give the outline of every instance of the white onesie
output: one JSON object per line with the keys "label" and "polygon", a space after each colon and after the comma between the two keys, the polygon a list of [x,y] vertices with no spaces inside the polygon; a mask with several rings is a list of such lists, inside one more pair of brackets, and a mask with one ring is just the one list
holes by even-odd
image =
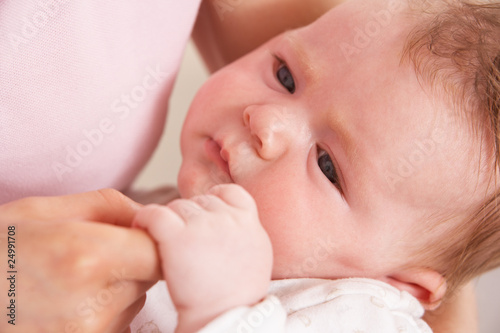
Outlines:
{"label": "white onesie", "polygon": [[[303,279],[272,280],[268,298],[253,307],[239,307],[226,312],[204,327],[199,333],[261,333],[298,332],[387,333],[393,332],[402,333],[432,333],[431,329],[421,318],[425,311],[416,298],[385,283],[377,280],[358,278],[333,280],[321,279]],[[155,294],[146,305],[132,325],[132,332],[144,333],[155,332],[168,333],[174,331],[176,323],[175,311],[172,307],[164,282],[151,291]]]}

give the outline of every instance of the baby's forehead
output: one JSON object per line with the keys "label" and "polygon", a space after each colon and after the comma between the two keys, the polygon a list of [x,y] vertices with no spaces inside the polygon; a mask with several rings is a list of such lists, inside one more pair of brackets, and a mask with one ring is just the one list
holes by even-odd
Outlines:
{"label": "baby's forehead", "polygon": [[[322,27],[315,33],[324,38],[324,43],[328,43],[328,36],[338,32],[342,35],[342,41],[338,46],[347,58],[351,52],[359,53],[382,40],[392,39],[395,35],[399,35],[404,30],[410,29],[418,24],[422,18],[417,14],[419,11],[404,0],[374,0],[370,1],[362,0],[353,0],[345,2],[341,5],[332,9],[312,24]],[[338,43],[337,39],[332,42]],[[400,37],[404,37],[404,33]]]}
{"label": "baby's forehead", "polygon": [[[305,59],[316,71],[325,71],[329,67],[335,68],[339,71],[357,71],[386,73],[398,69],[401,63],[406,41],[413,28],[418,24],[418,20],[413,18],[413,13],[405,1],[368,1],[353,0],[333,9],[308,27],[299,30],[297,34],[293,33],[285,34],[293,42],[299,40],[303,47],[298,47],[299,51],[303,49],[308,52],[297,52],[300,57]],[[304,57],[303,53],[328,55],[323,57]],[[373,82],[373,77],[368,77],[359,84],[369,84]],[[326,84],[334,83],[336,77],[330,77]],[[299,34],[303,38],[294,38]],[[382,74],[381,78],[387,76]]]}

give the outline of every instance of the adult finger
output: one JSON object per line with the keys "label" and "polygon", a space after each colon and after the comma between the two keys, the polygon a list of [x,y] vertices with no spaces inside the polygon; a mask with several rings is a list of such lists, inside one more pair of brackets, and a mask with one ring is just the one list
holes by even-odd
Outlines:
{"label": "adult finger", "polygon": [[100,190],[63,196],[45,197],[30,197],[11,202],[0,207],[0,216],[5,219],[18,220],[26,219],[30,220],[45,221],[77,219],[82,220],[90,220],[125,226],[130,226],[134,216],[141,205],[133,201],[118,191],[111,189]]}
{"label": "adult finger", "polygon": [[144,230],[126,228],[96,223],[90,223],[86,223],[90,227],[98,228],[98,233],[103,242],[107,242],[103,248],[102,255],[106,256],[106,261],[118,276],[124,280],[155,281],[162,278],[161,273],[160,260],[155,241]]}
{"label": "adult finger", "polygon": [[133,226],[141,228],[145,230],[154,238],[156,242],[161,243],[168,241],[169,237],[185,226],[185,223],[180,215],[169,207],[152,204],[140,209],[133,221]]}
{"label": "adult finger", "polygon": [[[26,239],[37,239],[38,243],[42,242],[49,243],[55,252],[59,251],[64,259],[50,263],[54,265],[58,265],[75,266],[75,271],[82,270],[97,270],[85,273],[91,277],[101,272],[106,272],[110,279],[148,281],[155,281],[161,278],[160,261],[155,241],[143,230],[124,227],[89,221],[69,221],[51,222],[48,229],[43,222],[18,223],[18,233]],[[34,247],[33,251],[38,250]]]}

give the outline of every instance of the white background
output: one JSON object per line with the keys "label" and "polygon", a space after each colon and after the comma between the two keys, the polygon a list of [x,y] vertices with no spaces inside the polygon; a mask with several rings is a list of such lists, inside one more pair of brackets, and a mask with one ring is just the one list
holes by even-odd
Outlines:
{"label": "white background", "polygon": [[[179,145],[180,130],[187,109],[197,90],[206,79],[208,75],[193,45],[189,43],[170,103],[167,127],[160,144],[153,157],[137,180],[136,187],[147,188],[152,188],[162,185],[176,183],[176,175],[181,161]],[[500,333],[500,268],[481,277],[477,282],[477,298],[479,311],[480,333]]]}

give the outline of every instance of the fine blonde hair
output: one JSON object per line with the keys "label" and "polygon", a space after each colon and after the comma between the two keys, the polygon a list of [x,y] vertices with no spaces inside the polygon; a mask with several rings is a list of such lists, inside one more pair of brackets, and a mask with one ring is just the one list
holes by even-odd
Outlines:
{"label": "fine blonde hair", "polygon": [[496,177],[500,164],[500,124],[499,120],[500,102],[500,1],[424,0],[417,4],[423,18],[408,37],[403,54],[403,58],[409,59],[414,66],[418,75],[434,87],[439,86],[454,102],[455,107],[470,124],[476,134],[482,137],[481,141],[490,142],[489,167],[480,169],[491,173],[490,185],[493,189],[480,206],[471,207],[471,212],[447,237],[447,241],[431,245],[424,251],[427,258],[427,265],[441,273],[446,279],[449,291],[448,296],[458,287],[484,272],[500,266],[500,191]]}

